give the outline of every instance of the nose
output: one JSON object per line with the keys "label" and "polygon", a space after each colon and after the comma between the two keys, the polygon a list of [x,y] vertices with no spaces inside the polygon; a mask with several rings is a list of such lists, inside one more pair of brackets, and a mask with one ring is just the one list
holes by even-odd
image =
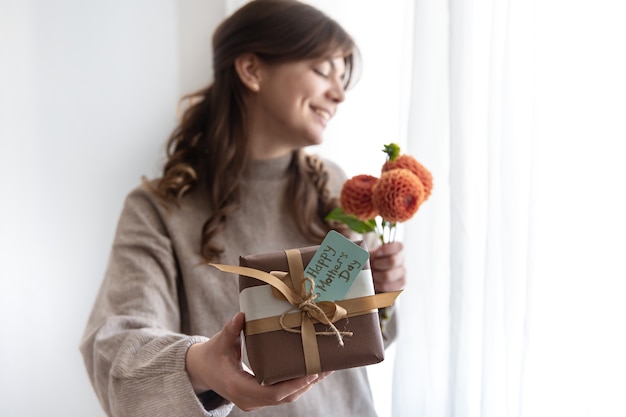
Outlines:
{"label": "nose", "polygon": [[329,89],[327,93],[327,97],[331,100],[337,103],[342,103],[345,99],[345,89],[343,83],[343,79],[337,78],[333,78],[333,82]]}

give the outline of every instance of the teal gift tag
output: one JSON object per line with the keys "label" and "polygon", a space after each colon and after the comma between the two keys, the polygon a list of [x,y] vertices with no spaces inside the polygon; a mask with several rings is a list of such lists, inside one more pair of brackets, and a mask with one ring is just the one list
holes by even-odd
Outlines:
{"label": "teal gift tag", "polygon": [[335,231],[330,231],[303,272],[305,276],[313,279],[315,283],[315,293],[319,295],[316,301],[335,301],[343,299],[359,273],[369,258],[369,252]]}

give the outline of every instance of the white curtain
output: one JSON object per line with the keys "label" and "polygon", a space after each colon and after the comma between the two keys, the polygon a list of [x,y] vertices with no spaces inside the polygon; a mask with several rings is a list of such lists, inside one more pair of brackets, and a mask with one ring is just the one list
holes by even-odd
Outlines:
{"label": "white curtain", "polygon": [[623,302],[626,274],[622,259],[625,253],[622,182],[626,179],[626,169],[619,163],[625,132],[622,122],[626,99],[623,42],[626,33],[618,23],[625,8],[609,2],[594,3],[594,8],[575,2],[496,0],[416,0],[414,15],[412,91],[407,139],[409,151],[431,168],[436,182],[433,196],[405,228],[404,241],[410,252],[407,265],[412,274],[401,302],[401,335],[397,346],[393,390],[393,416],[585,416],[626,415],[624,405],[617,399],[624,389],[626,330]]}

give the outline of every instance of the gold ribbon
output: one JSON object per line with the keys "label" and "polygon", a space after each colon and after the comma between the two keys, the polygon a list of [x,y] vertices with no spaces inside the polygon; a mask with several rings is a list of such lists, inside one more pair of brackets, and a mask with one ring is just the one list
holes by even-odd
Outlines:
{"label": "gold ribbon", "polygon": [[[343,335],[352,335],[352,332],[340,332],[333,323],[344,318],[362,315],[393,304],[401,291],[382,293],[374,295],[332,302],[327,301],[315,302],[314,283],[312,279],[304,277],[304,268],[300,254],[297,249],[285,250],[288,259],[289,273],[278,271],[267,272],[247,267],[217,264],[209,264],[222,271],[246,276],[260,280],[270,285],[281,293],[295,309],[287,311],[280,316],[264,318],[245,322],[245,331],[247,335],[256,334],[283,329],[290,332],[301,333],[307,375],[322,372],[316,335],[334,335],[338,338],[339,344],[343,347]],[[331,328],[332,332],[315,332],[314,322],[324,323]],[[287,275],[291,278],[293,289],[280,279]],[[294,291],[298,282],[301,287],[301,294]],[[306,282],[310,282],[310,289],[306,291]],[[300,326],[301,330],[293,329]]]}

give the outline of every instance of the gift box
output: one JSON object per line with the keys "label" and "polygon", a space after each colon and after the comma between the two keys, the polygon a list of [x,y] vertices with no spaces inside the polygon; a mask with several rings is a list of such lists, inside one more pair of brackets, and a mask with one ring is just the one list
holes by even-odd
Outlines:
{"label": "gift box", "polygon": [[[246,321],[244,332],[246,350],[250,366],[259,382],[263,384],[271,384],[316,373],[362,366],[378,363],[384,359],[384,348],[377,309],[392,305],[399,292],[375,294],[369,262],[364,265],[343,300],[332,302],[315,302],[312,287],[303,284],[308,279],[304,269],[320,246],[302,248],[240,257],[240,268],[215,265],[220,269],[239,274],[240,297],[240,309],[245,313]],[[354,242],[366,249],[365,242]]]}

